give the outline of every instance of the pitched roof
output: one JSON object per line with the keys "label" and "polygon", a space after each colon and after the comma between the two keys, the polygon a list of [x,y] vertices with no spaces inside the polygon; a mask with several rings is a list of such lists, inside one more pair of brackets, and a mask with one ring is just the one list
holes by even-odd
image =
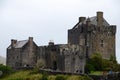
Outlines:
{"label": "pitched roof", "polygon": [[[96,25],[97,25],[97,16],[93,16],[95,17],[91,17],[89,18],[91,22],[91,24]],[[84,21],[84,22],[79,22],[72,28],[78,28],[78,25],[82,25],[82,23],[86,24],[86,22],[88,18],[85,20]],[[103,18],[103,25],[106,26],[110,26],[108,22]]]}
{"label": "pitched roof", "polygon": [[[21,48],[29,41],[27,40],[23,40],[21,41],[17,41],[15,45],[14,44],[14,48]],[[7,48],[10,49],[11,49],[11,45]]]}
{"label": "pitched roof", "polygon": [[[90,17],[91,24],[97,25],[97,17],[95,15],[94,17]],[[109,26],[109,24],[103,17],[103,25],[105,26]]]}

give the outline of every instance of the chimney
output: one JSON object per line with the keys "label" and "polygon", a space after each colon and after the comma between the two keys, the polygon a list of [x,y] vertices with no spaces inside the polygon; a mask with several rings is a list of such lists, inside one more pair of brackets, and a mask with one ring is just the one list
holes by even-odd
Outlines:
{"label": "chimney", "polygon": [[29,40],[30,42],[33,41],[33,37],[29,37]]}
{"label": "chimney", "polygon": [[11,39],[11,47],[14,47],[17,42],[17,40]]}
{"label": "chimney", "polygon": [[102,26],[103,24],[103,12],[99,12],[101,11],[97,12],[97,24],[98,26]]}
{"label": "chimney", "polygon": [[[28,39],[29,43],[29,56],[30,58],[33,53],[33,37],[29,37],[29,41]],[[32,59],[31,58],[31,60],[32,60]]]}
{"label": "chimney", "polygon": [[91,22],[90,18],[88,17],[86,21],[87,26],[90,26]]}
{"label": "chimney", "polygon": [[54,41],[52,40],[49,41],[49,46],[53,46],[54,45]]}
{"label": "chimney", "polygon": [[32,51],[33,45],[33,37],[29,37],[29,43],[31,52]]}
{"label": "chimney", "polygon": [[86,20],[86,17],[79,17],[79,22],[82,22]]}

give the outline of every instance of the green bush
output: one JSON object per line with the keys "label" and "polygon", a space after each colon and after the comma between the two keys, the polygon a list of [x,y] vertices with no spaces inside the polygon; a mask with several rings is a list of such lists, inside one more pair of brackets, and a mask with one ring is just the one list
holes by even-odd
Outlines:
{"label": "green bush", "polygon": [[25,80],[22,78],[17,78],[14,80]]}
{"label": "green bush", "polygon": [[39,80],[48,80],[48,77],[43,75],[41,79]]}
{"label": "green bush", "polygon": [[3,75],[10,74],[12,72],[12,68],[8,66],[6,66],[2,64],[0,64],[0,71],[4,72],[3,73]]}
{"label": "green bush", "polygon": [[61,75],[57,75],[55,79],[56,80],[66,80],[65,76]]}
{"label": "green bush", "polygon": [[[84,77],[83,75],[83,80],[93,80],[93,79],[86,75]],[[80,78],[80,80],[81,80],[81,79]]]}
{"label": "green bush", "polygon": [[95,70],[93,65],[89,63],[86,63],[85,68],[85,73],[90,73],[90,72]]}
{"label": "green bush", "polygon": [[33,74],[38,74],[39,73],[39,69],[38,68],[34,68],[34,69],[30,71],[31,76]]}
{"label": "green bush", "polygon": [[[100,53],[94,53],[91,58],[90,60],[95,69],[95,70],[100,71],[103,69],[102,66],[102,57]],[[96,61],[97,61],[97,62],[96,63]]]}
{"label": "green bush", "polygon": [[48,74],[45,72],[44,72],[40,80],[48,80]]}
{"label": "green bush", "polygon": [[114,56],[112,56],[111,55],[110,60],[106,59],[103,59],[101,55],[102,54],[96,53],[94,54],[90,57],[90,58],[86,60],[85,73],[90,73],[92,71],[110,71],[108,70],[116,71],[120,71],[120,67],[119,69],[120,66],[117,62]]}

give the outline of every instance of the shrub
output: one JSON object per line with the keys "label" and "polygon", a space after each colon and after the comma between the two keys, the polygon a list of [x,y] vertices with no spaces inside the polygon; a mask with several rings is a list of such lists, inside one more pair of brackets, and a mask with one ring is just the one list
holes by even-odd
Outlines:
{"label": "shrub", "polygon": [[62,75],[57,75],[55,79],[56,80],[66,80],[66,78]]}
{"label": "shrub", "polygon": [[93,65],[89,63],[86,63],[85,68],[85,73],[90,73],[90,72],[95,70]]}
{"label": "shrub", "polygon": [[17,78],[14,80],[25,80],[22,78]]}
{"label": "shrub", "polygon": [[43,75],[41,79],[39,80],[48,80],[48,77]]}
{"label": "shrub", "polygon": [[[93,79],[86,75],[84,77],[83,75],[83,80],[93,80]],[[81,80],[82,80],[82,79],[81,78]]]}
{"label": "shrub", "polygon": [[30,71],[30,74],[38,74],[39,73],[39,69],[38,68],[34,68],[34,69]]}
{"label": "shrub", "polygon": [[6,66],[2,64],[0,64],[0,71],[4,72],[3,73],[3,75],[4,75],[8,74],[12,72],[12,68],[8,66]]}
{"label": "shrub", "polygon": [[40,80],[48,80],[48,74],[45,72],[44,72]]}

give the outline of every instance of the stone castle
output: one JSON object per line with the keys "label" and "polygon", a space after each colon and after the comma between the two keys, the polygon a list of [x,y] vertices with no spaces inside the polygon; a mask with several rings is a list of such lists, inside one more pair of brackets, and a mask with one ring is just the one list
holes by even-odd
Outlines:
{"label": "stone castle", "polygon": [[68,30],[68,43],[66,44],[54,44],[54,42],[50,41],[48,45],[44,46],[39,46],[33,41],[33,37],[29,37],[29,39],[27,40],[18,41],[13,39],[12,38],[10,46],[7,49],[7,65],[11,66],[14,69],[18,69],[26,66],[35,67],[37,63],[41,60],[45,63],[44,68],[45,69],[49,69],[61,71],[65,72],[76,73],[84,73],[84,68],[86,60],[86,58],[90,58],[91,55],[95,53],[100,53],[104,59],[110,59],[110,56],[116,56],[115,51],[115,42],[116,30],[116,26],[114,25],[110,25],[103,17],[103,12],[97,12],[96,16],[92,17],[87,17],[89,18],[83,17],[79,17],[79,21],[78,22],[73,28]]}

